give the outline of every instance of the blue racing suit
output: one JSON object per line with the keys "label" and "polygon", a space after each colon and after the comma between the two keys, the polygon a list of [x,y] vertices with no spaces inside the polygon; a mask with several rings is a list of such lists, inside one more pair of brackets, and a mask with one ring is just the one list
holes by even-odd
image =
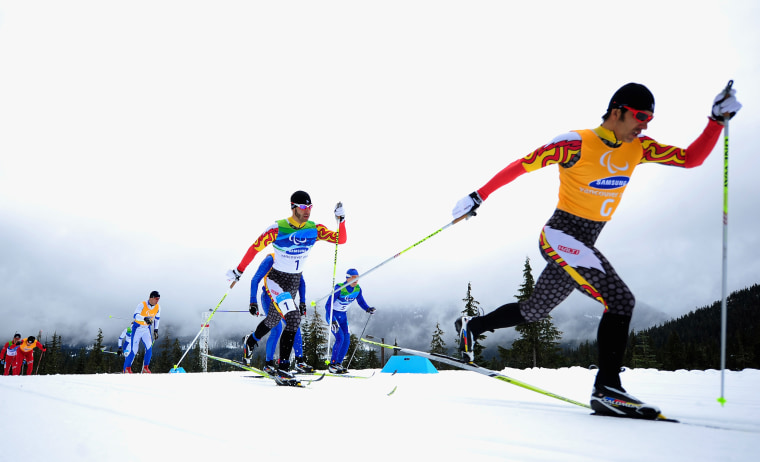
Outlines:
{"label": "blue racing suit", "polygon": [[[361,288],[358,284],[354,287],[349,284],[337,284],[334,289],[336,291],[334,296],[327,299],[325,306],[326,316],[326,320],[329,324],[331,317],[331,310],[333,323],[331,329],[335,338],[335,343],[333,347],[331,358],[331,363],[338,364],[342,363],[348,351],[350,343],[350,335],[348,323],[347,312],[348,307],[356,300],[360,307],[369,313],[373,312],[375,308],[370,307],[364,299]],[[337,322],[337,328],[334,326]],[[334,301],[334,305],[330,304]]]}

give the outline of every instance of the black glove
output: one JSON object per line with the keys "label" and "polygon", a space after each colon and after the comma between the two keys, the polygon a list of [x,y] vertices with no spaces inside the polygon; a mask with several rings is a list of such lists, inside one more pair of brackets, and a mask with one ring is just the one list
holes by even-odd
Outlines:
{"label": "black glove", "polygon": [[159,335],[157,328],[155,331],[154,329],[154,340],[158,340],[157,339]]}
{"label": "black glove", "polygon": [[376,310],[374,307],[371,307],[365,311],[371,315],[374,314]]}
{"label": "black glove", "polygon": [[307,314],[307,310],[306,303],[302,301],[299,304],[299,309],[302,316],[304,316]]}
{"label": "black glove", "polygon": [[119,347],[117,351],[117,356],[121,357],[123,355],[123,351],[121,347]]}
{"label": "black glove", "polygon": [[145,316],[144,321],[148,326],[152,324],[153,323],[153,319],[150,317],[146,317]]}
{"label": "black glove", "polygon": [[258,304],[254,302],[249,304],[249,311],[251,315],[256,316],[258,316],[259,312]]}

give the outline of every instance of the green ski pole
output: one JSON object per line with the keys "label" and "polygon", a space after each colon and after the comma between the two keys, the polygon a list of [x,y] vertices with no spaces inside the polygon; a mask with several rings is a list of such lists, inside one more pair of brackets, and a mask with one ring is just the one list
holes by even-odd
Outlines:
{"label": "green ski pole", "polygon": [[[721,313],[721,393],[718,401],[723,407],[725,404],[724,386],[725,382],[724,377],[726,357],[726,337],[727,315],[727,258],[728,236],[728,171],[729,149],[729,114],[724,114],[724,152],[723,175],[723,232],[722,255],[722,290]],[[729,80],[724,92],[725,97],[729,97],[731,88],[733,84],[733,80]]]}

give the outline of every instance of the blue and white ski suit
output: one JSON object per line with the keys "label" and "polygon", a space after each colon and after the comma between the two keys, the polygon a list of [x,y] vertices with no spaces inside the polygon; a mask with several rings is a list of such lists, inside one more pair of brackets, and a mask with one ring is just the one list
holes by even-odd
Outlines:
{"label": "blue and white ski suit", "polygon": [[[137,307],[133,315],[132,333],[129,338],[130,344],[130,350],[125,359],[124,368],[131,367],[134,360],[135,356],[139,349],[139,341],[145,345],[145,352],[143,366],[148,366],[152,357],[153,331],[158,330],[160,315],[160,308],[158,303],[155,305],[150,305],[147,301],[143,301]],[[149,317],[154,319],[150,325],[144,320]]]}
{"label": "blue and white ski suit", "polygon": [[374,308],[370,307],[364,299],[361,288],[358,284],[354,287],[345,283],[343,284],[337,284],[334,289],[336,291],[333,297],[329,297],[325,305],[326,317],[326,322],[330,322],[332,310],[332,317],[333,323],[337,322],[338,326],[337,331],[331,326],[335,341],[331,356],[331,363],[338,364],[342,363],[348,351],[350,343],[350,335],[347,314],[347,309],[354,301],[358,302],[359,306],[367,312],[370,313],[374,312]]}

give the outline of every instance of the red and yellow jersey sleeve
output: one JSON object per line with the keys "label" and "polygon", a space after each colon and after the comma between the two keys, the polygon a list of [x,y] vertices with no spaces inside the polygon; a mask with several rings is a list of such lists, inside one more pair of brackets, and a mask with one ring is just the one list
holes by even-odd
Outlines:
{"label": "red and yellow jersey sleeve", "polygon": [[338,232],[333,231],[329,229],[325,226],[321,224],[317,224],[317,241],[326,241],[331,243],[344,244],[347,242],[347,236],[346,232],[345,221],[344,221],[339,224],[339,228]]}
{"label": "red and yellow jersey sleeve", "polygon": [[237,269],[240,273],[244,272],[247,267],[255,257],[257,253],[261,251],[269,245],[274,242],[278,235],[279,227],[277,223],[274,223],[258,237],[250,247],[237,267]]}
{"label": "red and yellow jersey sleeve", "polygon": [[556,138],[549,143],[535,150],[524,157],[513,162],[498,173],[482,187],[478,189],[478,193],[483,200],[496,190],[505,185],[513,181],[524,173],[531,172],[550,165],[565,163],[570,161],[574,156],[580,152],[581,144],[581,140],[577,133],[571,132]]}
{"label": "red and yellow jersey sleeve", "polygon": [[685,149],[659,143],[651,138],[643,136],[638,139],[642,142],[643,156],[641,163],[656,163],[687,168],[692,168],[701,165],[714,148],[722,131],[722,125],[710,118],[708,124],[700,135]]}

